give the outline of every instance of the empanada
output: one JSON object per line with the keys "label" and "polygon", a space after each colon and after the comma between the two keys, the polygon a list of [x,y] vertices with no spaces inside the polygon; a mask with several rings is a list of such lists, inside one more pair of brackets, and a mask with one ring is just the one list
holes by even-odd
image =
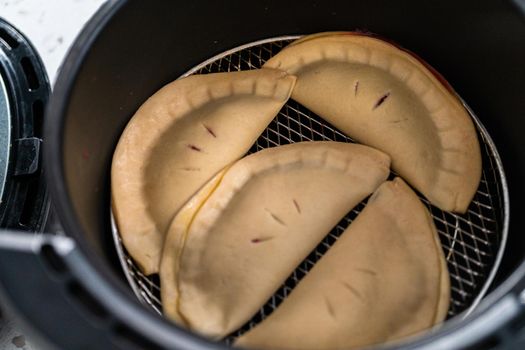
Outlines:
{"label": "empanada", "polygon": [[468,113],[455,93],[439,74],[414,55],[387,42],[366,35],[343,33],[324,33],[308,36],[289,45],[266,63],[263,67],[280,69],[298,77],[291,97],[305,106],[359,142],[376,148],[390,155],[393,169],[439,208],[446,211],[465,212],[477,189],[481,174],[481,156],[475,128]]}
{"label": "empanada", "polygon": [[160,271],[162,299],[164,314],[187,328],[215,339],[220,338],[235,330],[252,317],[298,265],[351,209],[379,186],[388,177],[390,160],[384,153],[362,145],[333,142],[302,142],[260,151],[243,158],[214,178],[179,213],[172,222],[166,239]]}
{"label": "empanada", "polygon": [[319,261],[275,311],[259,325],[239,338],[234,345],[245,348],[268,349],[350,349],[395,340],[423,331],[444,320],[448,309],[450,294],[449,276],[444,256],[432,218],[417,196],[399,177],[393,181],[384,183],[370,198],[366,207],[327,253]]}
{"label": "empanada", "polygon": [[288,99],[295,82],[295,77],[274,69],[260,69],[251,71],[197,75],[177,80],[167,85],[152,96],[140,107],[123,132],[114,154],[112,166],[112,208],[124,245],[145,274],[157,272],[165,233],[174,215],[193,194],[221,169],[244,155]]}

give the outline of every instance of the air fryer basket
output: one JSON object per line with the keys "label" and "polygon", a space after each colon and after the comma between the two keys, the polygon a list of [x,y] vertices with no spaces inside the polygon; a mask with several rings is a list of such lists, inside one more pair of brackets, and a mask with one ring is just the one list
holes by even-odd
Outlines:
{"label": "air fryer basket", "polygon": [[[451,300],[448,317],[455,316],[466,310],[464,317],[476,307],[488,288],[497,270],[505,247],[508,225],[508,189],[500,157],[488,133],[469,109],[478,131],[483,159],[483,173],[477,193],[465,215],[445,212],[430,204],[425,198],[421,196],[432,214],[441,239],[442,246],[447,260],[451,279]],[[352,142],[354,141],[301,105],[291,100],[286,103],[277,116],[263,132],[248,153],[252,153],[267,148],[302,141],[327,141]],[[194,67],[182,76],[254,69],[260,68],[267,60],[298,37],[294,35],[267,39],[243,45],[220,54]],[[243,327],[226,339],[228,343],[238,336],[255,326],[273,312],[344,231],[366,204],[366,200],[349,212],[318,246],[298,267],[251,320]],[[162,301],[160,297],[160,287],[158,275],[145,276],[124,248],[117,227],[112,216],[112,229],[119,258],[128,281],[139,300],[162,315]]]}
{"label": "air fryer basket", "polygon": [[[109,172],[112,153],[123,128],[141,103],[159,88],[210,57],[240,45],[267,38],[335,30],[368,30],[393,40],[424,58],[440,71],[472,109],[497,146],[507,178],[510,198],[508,244],[492,291],[467,318],[453,318],[437,330],[397,346],[409,349],[445,349],[487,348],[518,340],[516,333],[523,327],[525,310],[521,293],[525,288],[525,238],[521,231],[524,226],[525,170],[525,135],[523,85],[525,78],[525,25],[523,13],[510,1],[443,0],[438,2],[371,0],[324,1],[304,0],[250,2],[238,0],[225,2],[195,1],[181,2],[167,1],[113,0],[104,5],[79,37],[64,64],[47,112],[45,159],[50,190],[61,222],[68,237],[41,236],[37,239],[19,236],[15,240],[0,234],[0,282],[3,295],[23,319],[56,346],[78,349],[80,344],[89,344],[88,348],[171,348],[222,349],[225,345],[210,342],[176,327],[151,310],[141,305],[130,290],[122,273],[112,240],[109,212]],[[23,267],[28,278],[21,283],[17,267]],[[45,306],[34,293],[24,292],[28,289],[45,295]],[[53,309],[54,322],[49,322],[49,307]],[[63,332],[64,323],[68,325],[68,332]]]}

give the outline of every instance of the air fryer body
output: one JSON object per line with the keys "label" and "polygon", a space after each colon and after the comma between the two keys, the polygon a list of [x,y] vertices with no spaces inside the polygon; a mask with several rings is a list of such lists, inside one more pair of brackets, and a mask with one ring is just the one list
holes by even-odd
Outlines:
{"label": "air fryer body", "polygon": [[[507,313],[508,319],[515,319],[521,311],[517,292],[525,272],[518,268],[524,257],[525,245],[523,205],[525,196],[525,124],[523,120],[525,108],[525,15],[510,1],[326,1],[301,0],[279,1],[230,1],[226,2],[192,1],[187,2],[122,0],[105,4],[81,34],[64,63],[48,108],[45,129],[45,162],[52,199],[66,234],[74,239],[75,248],[64,254],[54,252],[69,266],[68,277],[82,270],[75,280],[90,297],[94,298],[108,316],[108,327],[92,334],[118,348],[122,343],[112,341],[117,333],[133,343],[156,347],[212,348],[223,346],[204,341],[179,329],[140,306],[126,286],[114,250],[109,219],[111,158],[121,132],[140,104],[161,87],[197,64],[221,52],[256,40],[285,35],[354,30],[369,31],[391,39],[422,57],[443,75],[475,112],[492,137],[501,155],[509,186],[511,208],[508,244],[495,286],[496,290],[467,320],[455,319],[434,333],[402,346],[425,348],[446,344],[449,349],[471,345],[494,335],[498,342],[503,340],[497,332],[508,320],[497,323],[493,307],[508,295],[513,295],[513,314]],[[481,331],[476,322],[492,318],[494,327]],[[61,291],[69,305],[76,302]],[[53,246],[51,237],[45,244]]]}

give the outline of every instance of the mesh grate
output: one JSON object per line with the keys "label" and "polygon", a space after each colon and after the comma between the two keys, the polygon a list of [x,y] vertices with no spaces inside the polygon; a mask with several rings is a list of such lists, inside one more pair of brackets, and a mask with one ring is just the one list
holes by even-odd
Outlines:
{"label": "mesh grate", "polygon": [[[489,136],[481,124],[471,113],[478,130],[483,160],[483,174],[478,190],[466,214],[460,215],[443,211],[429,204],[427,200],[420,195],[421,200],[427,205],[434,219],[448,264],[451,280],[451,302],[448,314],[449,318],[474,307],[485,293],[497,269],[504,247],[508,216],[507,199],[507,189],[499,156]],[[252,153],[267,148],[296,142],[331,140],[343,142],[353,142],[351,139],[295,101],[290,100],[281,110],[248,152]],[[295,38],[287,37],[267,40],[243,46],[224,53],[207,61],[188,72],[186,75],[254,69],[259,68],[269,59]],[[229,343],[237,336],[250,329],[269,315],[287,296],[297,284],[332,245],[364,207],[364,201],[351,211],[323,240],[317,247],[296,269],[286,281],[251,320],[225,340]],[[160,282],[158,276],[144,276],[122,246],[118,233],[113,225],[116,244],[125,271],[131,286],[140,300],[161,314],[162,306],[160,299]]]}

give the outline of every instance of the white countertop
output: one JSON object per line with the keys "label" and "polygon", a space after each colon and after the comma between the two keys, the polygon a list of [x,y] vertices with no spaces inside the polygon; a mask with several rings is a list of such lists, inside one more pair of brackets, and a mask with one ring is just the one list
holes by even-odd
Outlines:
{"label": "white countertop", "polygon": [[[83,26],[105,0],[0,0],[0,16],[16,27],[28,37],[39,53],[45,65],[50,81],[54,82],[61,63],[68,49]],[[4,318],[0,318],[0,350],[37,350],[18,330],[11,320]]]}
{"label": "white countertop", "polygon": [[36,48],[43,60],[47,70],[50,81],[54,82],[59,67],[68,49],[85,23],[96,11],[105,0],[0,0],[0,16],[7,20],[27,36]]}

